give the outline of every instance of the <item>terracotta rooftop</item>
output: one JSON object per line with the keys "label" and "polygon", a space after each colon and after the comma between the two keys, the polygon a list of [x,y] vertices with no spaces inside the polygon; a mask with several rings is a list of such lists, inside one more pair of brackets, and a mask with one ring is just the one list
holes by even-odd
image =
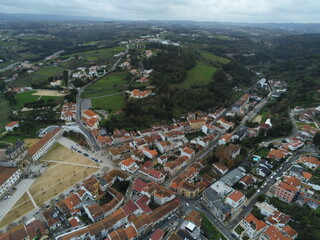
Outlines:
{"label": "terracotta rooftop", "polygon": [[253,229],[257,231],[263,228],[268,225],[264,222],[265,221],[259,220],[251,213],[245,218],[244,217],[244,221],[245,221],[251,225]]}
{"label": "terracotta rooftop", "polygon": [[124,166],[128,167],[135,163],[135,162],[132,158],[128,158],[120,162],[120,165],[124,165]]}
{"label": "terracotta rooftop", "polygon": [[139,209],[138,205],[135,203],[130,199],[122,208],[126,215],[130,215],[131,214],[137,210]]}
{"label": "terracotta rooftop", "polygon": [[89,109],[90,110],[87,110],[83,111],[83,115],[84,114],[91,118],[94,117],[98,117],[98,114]]}
{"label": "terracotta rooftop", "polygon": [[290,192],[297,192],[298,190],[297,188],[288,184],[284,182],[280,182],[278,186],[278,187]]}
{"label": "terracotta rooftop", "polygon": [[269,226],[263,233],[263,235],[268,236],[268,239],[271,240],[292,240],[292,238],[286,236],[279,230],[281,229],[279,229],[273,225]]}
{"label": "terracotta rooftop", "polygon": [[291,177],[286,177],[284,180],[284,182],[290,185],[295,187],[300,186],[300,180],[297,178],[293,176],[289,176]]}
{"label": "terracotta rooftop", "polygon": [[148,184],[143,181],[139,179],[136,179],[133,186],[133,190],[138,191],[136,192],[141,192],[143,188],[147,186],[147,185]]}
{"label": "terracotta rooftop", "polygon": [[236,190],[227,197],[229,198],[235,202],[237,202],[244,197],[246,196],[241,192],[237,190]]}
{"label": "terracotta rooftop", "polygon": [[150,240],[158,240],[162,239],[165,233],[163,230],[158,228],[158,229],[155,230],[150,237]]}
{"label": "terracotta rooftop", "polygon": [[247,175],[241,179],[240,182],[241,182],[247,185],[248,186],[254,183],[254,181],[253,177],[249,176],[251,175]]}
{"label": "terracotta rooftop", "polygon": [[287,233],[288,236],[292,238],[298,234],[295,230],[288,225],[286,225],[283,229],[283,231]]}
{"label": "terracotta rooftop", "polygon": [[313,157],[301,156],[297,162],[304,163],[309,163],[314,164],[318,166],[320,165],[320,162],[317,158]]}
{"label": "terracotta rooftop", "polygon": [[302,173],[304,178],[309,179],[311,179],[313,175],[311,173],[307,172],[304,172]]}
{"label": "terracotta rooftop", "polygon": [[12,127],[16,125],[17,124],[19,123],[17,121],[13,121],[9,123],[4,127]]}
{"label": "terracotta rooftop", "polygon": [[193,149],[186,147],[185,148],[184,147],[182,151],[188,154],[190,154],[190,155],[195,153],[195,151]]}

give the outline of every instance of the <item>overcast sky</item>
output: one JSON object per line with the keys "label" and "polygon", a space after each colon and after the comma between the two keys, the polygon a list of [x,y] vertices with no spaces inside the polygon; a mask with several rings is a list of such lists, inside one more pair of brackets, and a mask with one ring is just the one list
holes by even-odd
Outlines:
{"label": "overcast sky", "polygon": [[7,13],[25,13],[56,14],[82,16],[103,17],[117,19],[140,20],[147,20],[151,19],[158,20],[195,20],[241,22],[289,22],[312,23],[320,23],[320,0],[0,0],[0,12]]}

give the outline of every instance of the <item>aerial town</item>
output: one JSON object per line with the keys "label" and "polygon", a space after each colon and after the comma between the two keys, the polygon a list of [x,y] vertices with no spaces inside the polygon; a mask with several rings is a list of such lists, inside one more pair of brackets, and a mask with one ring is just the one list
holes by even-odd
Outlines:
{"label": "aerial town", "polygon": [[[2,22],[7,30],[0,29],[0,44],[20,44],[19,41],[58,41],[59,33],[55,28],[75,34],[79,31],[85,32],[87,41],[78,36],[72,46],[35,60],[24,58],[6,61],[0,50],[1,106],[8,116],[1,117],[0,148],[0,240],[42,240],[46,239],[65,240],[162,240],[241,239],[272,240],[319,239],[320,209],[320,107],[318,82],[301,83],[301,66],[295,69],[296,78],[281,68],[263,60],[259,61],[256,53],[251,53],[242,41],[242,35],[251,37],[252,47],[258,49],[259,28],[243,28],[241,33],[228,27],[215,32],[204,26],[191,26],[187,27],[159,24],[91,23],[49,24],[49,33],[23,33],[30,31],[26,26],[20,34],[11,34],[10,23]],[[91,40],[90,30],[100,32],[100,24],[112,24],[120,38],[109,40]],[[238,45],[240,54],[229,54]],[[310,93],[300,93],[305,87]],[[136,35],[127,34],[127,29]],[[320,67],[313,61],[314,68]],[[286,35],[279,30],[279,35]]]}

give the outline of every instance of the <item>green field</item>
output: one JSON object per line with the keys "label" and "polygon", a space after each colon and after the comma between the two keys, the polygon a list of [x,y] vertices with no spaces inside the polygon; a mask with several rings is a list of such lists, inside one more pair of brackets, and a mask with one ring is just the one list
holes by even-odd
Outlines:
{"label": "green field", "polygon": [[48,81],[49,76],[56,77],[62,74],[63,73],[63,69],[59,67],[49,67],[47,68],[42,68],[30,74],[26,73],[20,77],[18,77],[16,81],[13,83],[17,86],[29,86],[33,83],[37,83],[43,81]]}
{"label": "green field", "polygon": [[212,240],[218,239],[225,240],[227,239],[219,232],[219,231],[211,222],[204,213],[201,213],[202,218],[201,225],[201,229],[204,233],[204,235],[207,239]]}
{"label": "green field", "polygon": [[56,100],[58,99],[62,99],[62,97],[44,96],[33,95],[31,94],[38,92],[36,91],[26,91],[28,92],[21,93],[16,95],[15,97],[17,101],[17,103],[14,108],[17,110],[23,108],[25,103],[33,102],[37,101],[41,99],[45,101],[52,99]]}
{"label": "green field", "polygon": [[124,102],[123,95],[121,94],[112,96],[107,97],[103,97],[94,99],[91,100],[92,106],[92,108],[97,109],[101,109],[105,110],[109,112],[111,109],[111,112],[116,112],[114,111],[121,110],[124,106]]}
{"label": "green field", "polygon": [[58,63],[58,66],[63,68],[72,69],[77,69],[79,67],[88,67],[93,64],[90,63],[90,62],[84,59],[80,59],[72,58],[74,59],[70,59],[70,60]]}
{"label": "green field", "polygon": [[86,89],[84,93],[82,95],[83,98],[90,98],[94,97],[107,95],[121,92],[125,90],[126,89],[123,89],[124,85],[128,83],[125,79],[126,75],[126,73],[122,72],[116,72],[118,73],[113,73],[104,77],[96,82]]}
{"label": "green field", "polygon": [[117,54],[121,52],[123,52],[127,49],[123,46],[118,46],[118,47],[102,49],[89,51],[76,53],[62,56],[65,58],[67,58],[77,56],[85,57],[87,60],[92,61],[96,61],[94,62],[100,61],[107,60],[105,59],[113,58],[115,54]]}
{"label": "green field", "polygon": [[198,63],[195,67],[188,71],[188,72],[186,80],[180,83],[174,84],[171,85],[174,87],[182,87],[184,88],[189,87],[194,84],[207,84],[212,80],[214,72],[215,74],[216,68],[208,66],[202,63]]}
{"label": "green field", "polygon": [[2,138],[1,137],[1,141],[5,142],[9,142],[10,143],[15,144],[17,140],[23,140],[29,137],[24,136],[12,135],[8,135],[6,136]]}
{"label": "green field", "polygon": [[5,131],[4,126],[8,124],[7,123],[11,122],[10,121],[9,116],[11,112],[11,107],[9,103],[4,97],[3,95],[0,95],[0,108],[2,111],[2,113],[0,115],[0,133],[4,132]]}
{"label": "green field", "polygon": [[228,64],[230,61],[231,60],[218,56],[213,54],[205,51],[202,51],[201,54],[201,56],[207,59],[212,61],[217,62],[224,64]]}

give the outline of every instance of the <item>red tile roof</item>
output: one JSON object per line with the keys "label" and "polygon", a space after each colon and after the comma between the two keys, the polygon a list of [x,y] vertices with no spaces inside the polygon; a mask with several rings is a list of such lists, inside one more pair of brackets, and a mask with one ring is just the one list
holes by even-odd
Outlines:
{"label": "red tile roof", "polygon": [[143,195],[143,196],[139,198],[136,202],[136,203],[139,207],[140,209],[146,213],[148,213],[152,212],[152,211],[148,205],[146,204],[148,203],[150,199],[145,195]]}
{"label": "red tile roof", "polygon": [[292,238],[296,236],[298,233],[292,228],[288,225],[287,225],[283,228],[283,232],[284,230],[287,234],[289,236]]}
{"label": "red tile roof", "polygon": [[284,235],[278,228],[273,225],[269,226],[264,232],[263,235],[268,236],[268,239],[271,240],[292,240],[292,238],[290,238]]}
{"label": "red tile roof", "polygon": [[136,179],[133,186],[133,190],[134,190],[141,193],[142,189],[147,186],[147,185],[148,184],[143,181],[139,179]]}
{"label": "red tile roof", "polygon": [[135,162],[132,158],[128,158],[120,162],[120,165],[124,165],[124,166],[128,167],[135,163]]}
{"label": "red tile roof", "polygon": [[293,176],[289,176],[291,177],[287,177],[284,179],[284,183],[285,182],[290,185],[296,187],[300,185],[300,180],[297,178]]}
{"label": "red tile roof", "polygon": [[284,182],[280,182],[278,186],[278,187],[290,192],[297,192],[298,190],[297,188],[288,184]]}
{"label": "red tile roof", "polygon": [[229,198],[235,202],[237,202],[244,197],[246,196],[241,192],[236,190],[227,197]]}
{"label": "red tile roof", "polygon": [[304,172],[302,173],[304,178],[309,179],[311,179],[313,175],[311,173],[307,172]]}
{"label": "red tile roof", "polygon": [[93,117],[97,117],[99,115],[97,114],[91,110],[90,109],[88,110],[83,111],[84,114],[91,118]]}
{"label": "red tile roof", "polygon": [[188,154],[190,154],[190,155],[195,153],[195,151],[193,149],[186,147],[185,148],[184,147],[182,151]]}
{"label": "red tile roof", "polygon": [[12,127],[18,124],[18,122],[17,121],[13,121],[9,123],[4,127]]}
{"label": "red tile roof", "polygon": [[161,240],[163,237],[165,233],[163,230],[158,228],[159,229],[156,229],[150,237],[151,240]]}
{"label": "red tile roof", "polygon": [[131,214],[137,210],[139,209],[138,205],[135,203],[130,199],[122,208],[126,215],[130,215]]}
{"label": "red tile roof", "polygon": [[265,221],[259,220],[251,213],[245,218],[244,217],[244,221],[248,222],[253,228],[253,229],[257,231],[263,228],[268,225],[264,222]]}

